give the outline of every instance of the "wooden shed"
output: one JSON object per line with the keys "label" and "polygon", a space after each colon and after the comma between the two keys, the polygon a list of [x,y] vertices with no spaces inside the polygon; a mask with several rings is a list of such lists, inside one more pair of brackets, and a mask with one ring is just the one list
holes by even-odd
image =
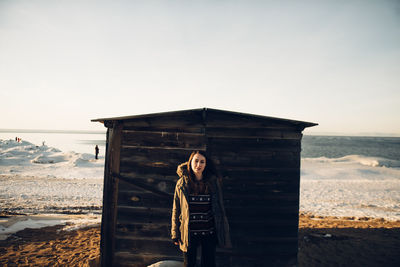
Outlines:
{"label": "wooden shed", "polygon": [[230,232],[233,248],[228,250],[217,250],[217,266],[293,266],[297,263],[300,171],[300,161],[302,130],[318,124],[228,111],[205,108],[188,110],[113,118],[104,118],[91,120],[104,123],[107,128],[107,137],[101,234],[101,266],[146,266],[162,260],[182,260],[182,255],[179,249],[172,244],[170,237],[171,213],[173,194],[177,178],[176,171],[177,165],[187,160],[192,150],[204,150],[211,156],[221,173],[225,207],[230,227]]}

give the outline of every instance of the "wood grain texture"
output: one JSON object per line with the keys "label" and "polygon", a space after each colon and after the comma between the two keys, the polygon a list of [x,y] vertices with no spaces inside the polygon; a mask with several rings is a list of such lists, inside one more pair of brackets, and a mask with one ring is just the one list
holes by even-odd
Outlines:
{"label": "wood grain texture", "polygon": [[131,238],[125,235],[120,236],[116,236],[117,244],[116,250],[121,251],[127,250],[133,253],[137,254],[141,253],[146,254],[155,254],[172,255],[176,254],[177,247],[172,243],[170,238],[146,238],[142,239],[136,238]]}
{"label": "wood grain texture", "polygon": [[152,223],[140,223],[132,221],[120,221],[117,225],[116,233],[120,235],[128,235],[132,237],[149,238],[153,238],[162,237],[168,239],[170,238],[170,231],[171,227],[170,220],[166,220],[165,223],[156,224]]}
{"label": "wood grain texture", "polygon": [[[222,177],[223,200],[231,230],[233,246],[232,250],[218,250],[217,259],[221,266],[259,266],[278,263],[282,266],[296,258],[300,176],[301,130],[306,126],[300,122],[256,116],[248,116],[238,113],[228,113],[215,110],[191,110],[193,111],[134,117],[121,120],[119,166],[116,173],[119,185],[114,209],[116,221],[111,225],[115,241],[114,264],[121,266],[143,266],[165,259],[181,259],[181,253],[170,241],[170,223],[173,194],[177,180],[176,169],[179,164],[187,161],[192,150],[206,151],[217,166]],[[113,121],[111,132],[115,129],[116,121]],[[107,191],[116,189],[108,186]]]}
{"label": "wood grain texture", "polygon": [[123,131],[123,146],[153,147],[172,148],[183,148],[197,150],[205,150],[206,136],[203,134],[183,133],[177,132],[167,132],[159,131],[161,132],[149,131]]}
{"label": "wood grain texture", "polygon": [[141,117],[129,119],[123,121],[124,129],[128,128],[145,127],[156,127],[171,128],[169,127],[183,128],[204,127],[203,118],[203,113],[200,111],[190,111],[188,112],[184,112],[171,115],[162,115],[151,117]]}
{"label": "wood grain texture", "polygon": [[119,123],[114,123],[113,128],[109,128],[107,134],[107,143],[106,154],[103,201],[102,221],[101,230],[101,266],[111,266],[113,263],[113,258],[115,250],[115,232],[118,191],[118,180],[111,174],[115,173],[119,173],[121,144],[121,135],[122,125]]}
{"label": "wood grain texture", "polygon": [[119,206],[118,209],[118,222],[128,220],[137,223],[164,223],[170,220],[171,216],[171,209],[167,208],[145,208],[139,207],[123,206]]}
{"label": "wood grain texture", "polygon": [[248,138],[233,138],[213,137],[209,137],[208,142],[209,146],[207,148],[212,150],[213,154],[216,153],[222,153],[226,151],[239,153],[243,151],[244,152],[257,152],[262,153],[266,151],[285,151],[300,152],[300,140],[294,139],[278,139],[256,138],[252,139]]}
{"label": "wood grain texture", "polygon": [[301,139],[302,135],[300,132],[294,132],[291,128],[283,127],[267,127],[259,128],[233,127],[225,127],[215,126],[217,127],[206,126],[206,132],[208,137],[232,138],[245,138],[252,139],[257,138],[280,139],[292,139],[297,140]]}

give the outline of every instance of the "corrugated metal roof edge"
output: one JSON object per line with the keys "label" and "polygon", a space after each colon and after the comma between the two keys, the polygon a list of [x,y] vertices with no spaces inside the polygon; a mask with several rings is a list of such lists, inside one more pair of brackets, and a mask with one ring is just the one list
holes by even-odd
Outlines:
{"label": "corrugated metal roof edge", "polygon": [[274,120],[279,121],[290,123],[298,125],[302,125],[304,127],[311,127],[319,125],[316,123],[302,121],[286,119],[282,118],[265,116],[264,115],[260,115],[231,111],[208,108],[200,108],[198,109],[192,109],[176,111],[153,113],[137,115],[127,116],[116,117],[104,118],[93,119],[90,121],[95,122],[114,121],[134,119],[150,117],[162,116],[166,116],[176,114],[188,112],[203,112],[201,111],[207,112],[207,110],[218,112],[249,117],[254,117],[262,119]]}

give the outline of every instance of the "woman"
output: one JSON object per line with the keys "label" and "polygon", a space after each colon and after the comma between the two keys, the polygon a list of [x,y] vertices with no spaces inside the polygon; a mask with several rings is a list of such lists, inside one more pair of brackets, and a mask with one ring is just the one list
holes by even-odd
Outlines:
{"label": "woman", "polygon": [[189,161],[178,166],[177,173],[180,178],[176,184],[173,203],[171,236],[174,244],[179,246],[183,253],[185,267],[196,266],[197,247],[201,245],[201,266],[206,267],[210,267],[215,266],[215,255],[216,245],[227,248],[231,246],[229,235],[229,228],[225,214],[220,186],[219,182],[216,176],[216,172],[211,160],[201,151],[195,151],[190,154]]}

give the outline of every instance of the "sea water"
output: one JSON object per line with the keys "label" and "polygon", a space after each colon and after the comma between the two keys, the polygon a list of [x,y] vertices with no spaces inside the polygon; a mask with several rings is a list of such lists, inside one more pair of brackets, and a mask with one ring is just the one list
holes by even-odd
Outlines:
{"label": "sea water", "polygon": [[[105,133],[76,133],[12,132],[0,132],[0,211],[16,212],[28,214],[65,213],[87,214],[92,213],[101,214],[104,165]],[[394,220],[400,220],[400,138],[394,137],[305,136],[302,141],[300,204],[301,211],[322,215],[366,217],[379,217]],[[94,147],[99,144],[101,154],[98,160],[94,160]],[[15,142],[15,137],[23,138],[21,143]]]}
{"label": "sea water", "polygon": [[339,158],[350,155],[357,155],[365,157],[374,157],[398,161],[400,160],[400,137],[368,137],[346,136],[309,136],[305,135],[302,140],[302,158],[317,158],[321,157],[334,158]]}

